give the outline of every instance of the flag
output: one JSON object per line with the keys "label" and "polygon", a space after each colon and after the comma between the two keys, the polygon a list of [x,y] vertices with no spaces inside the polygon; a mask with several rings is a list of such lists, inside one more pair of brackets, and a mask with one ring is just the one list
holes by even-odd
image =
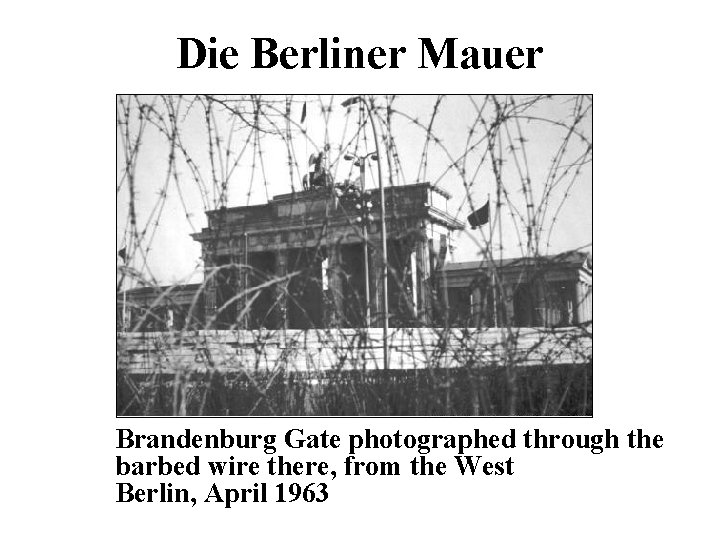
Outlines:
{"label": "flag", "polygon": [[472,229],[476,229],[476,228],[489,222],[489,207],[490,201],[488,200],[484,205],[470,214],[467,219]]}
{"label": "flag", "polygon": [[118,251],[118,256],[123,259],[123,262],[126,263],[127,261],[127,254],[126,247],[123,247],[122,249]]}
{"label": "flag", "polygon": [[300,123],[304,123],[306,118],[306,102],[303,103],[303,104],[301,116]]}

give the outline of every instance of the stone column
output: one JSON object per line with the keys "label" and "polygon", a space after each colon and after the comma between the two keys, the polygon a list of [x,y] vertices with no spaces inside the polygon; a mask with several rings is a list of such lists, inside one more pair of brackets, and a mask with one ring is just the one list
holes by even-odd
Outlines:
{"label": "stone column", "polygon": [[482,323],[486,321],[482,321],[482,297],[481,288],[479,284],[474,284],[471,291],[470,307],[471,311],[472,319],[472,323],[474,328],[480,328]]}
{"label": "stone column", "polygon": [[[286,291],[289,283],[285,281],[276,286],[276,290],[278,311],[278,325],[280,329],[288,329],[288,324],[287,295]],[[288,250],[283,248],[276,251],[276,263],[275,272],[276,276],[281,277],[287,275],[288,255]]]}
{"label": "stone column", "polygon": [[417,290],[414,296],[417,300],[417,316],[420,323],[425,324],[430,324],[432,317],[432,292],[430,289],[430,258],[428,242],[427,238],[424,237],[417,241],[415,249],[416,257],[417,285]]}
{"label": "stone column", "polygon": [[241,295],[236,303],[236,322],[239,328],[248,329],[249,313],[248,304],[249,298],[244,294],[247,286],[247,270],[245,264],[245,255],[244,248],[241,247],[238,253],[231,256],[231,261],[236,271],[236,284],[234,294]]}
{"label": "stone column", "polygon": [[418,259],[418,254],[417,250],[414,246],[410,251],[409,269],[410,279],[410,293],[408,298],[411,310],[412,317],[417,320],[420,320],[419,297],[419,286],[420,282],[419,278]]}
{"label": "stone column", "polygon": [[504,284],[504,294],[505,300],[504,309],[505,307],[504,319],[501,318],[501,322],[506,325],[514,326],[514,291],[515,287],[511,284]]}
{"label": "stone column", "polygon": [[[383,291],[383,271],[382,252],[378,241],[378,248],[371,251],[371,263],[370,267],[371,279],[371,295],[374,290],[374,296],[371,304],[372,318],[374,327],[382,327]],[[388,310],[391,311],[390,305]]]}
{"label": "stone column", "polygon": [[533,323],[540,327],[546,327],[548,324],[548,318],[547,314],[548,304],[547,297],[548,291],[548,287],[544,280],[546,279],[544,275],[536,281],[534,288],[535,302],[534,301],[535,317]]}
{"label": "stone column", "polygon": [[326,317],[327,323],[332,326],[338,326],[343,321],[343,302],[342,277],[340,246],[337,244],[331,244],[327,246],[328,264],[327,274],[328,286],[328,307],[330,311]]}
{"label": "stone column", "polygon": [[440,299],[441,309],[440,308],[442,326],[448,327],[450,323],[450,308],[447,279],[445,268],[442,268],[439,273],[436,285]]}
{"label": "stone column", "polygon": [[587,319],[586,311],[587,301],[586,297],[587,295],[587,289],[585,285],[582,281],[578,280],[575,286],[575,292],[573,305],[574,309],[572,324],[579,324],[583,322]]}
{"label": "stone column", "polygon": [[215,264],[211,255],[205,253],[203,257],[205,270],[204,279],[204,289],[203,293],[204,309],[204,325],[206,326],[215,318],[217,309],[216,302],[216,279],[214,266]]}

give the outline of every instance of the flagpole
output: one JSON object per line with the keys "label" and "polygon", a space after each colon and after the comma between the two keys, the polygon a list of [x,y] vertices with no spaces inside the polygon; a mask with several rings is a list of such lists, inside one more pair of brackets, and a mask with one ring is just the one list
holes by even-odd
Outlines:
{"label": "flagpole", "polygon": [[[501,189],[500,178],[496,176],[496,211],[498,223],[498,228],[499,242],[498,246],[499,252],[499,266],[502,267],[503,263],[503,249],[502,226],[501,203]],[[496,322],[499,317],[496,310]],[[498,291],[494,290],[494,295],[496,296]],[[500,286],[501,288],[503,284],[501,279]],[[503,325],[497,324],[498,328]],[[501,294],[501,298],[505,295]]]}
{"label": "flagpole", "polygon": [[367,112],[373,134],[377,155],[377,160],[378,186],[380,198],[380,225],[382,256],[382,270],[381,274],[382,286],[382,312],[383,334],[383,367],[385,370],[389,369],[389,345],[388,341],[389,325],[388,292],[388,274],[387,241],[385,203],[385,190],[383,182],[380,153],[380,144],[373,110],[365,97],[358,95],[341,102],[343,107],[348,107],[356,103],[362,103]]}
{"label": "flagpole", "polygon": [[[479,266],[476,278],[476,285],[471,293],[471,308],[474,324],[478,329],[482,328],[483,320],[489,329],[496,321],[496,301],[494,292],[495,288],[495,274],[496,268],[493,258],[493,242],[494,224],[491,220],[491,203],[490,194],[488,190],[486,202],[470,214],[467,219],[473,230],[486,224],[490,228],[487,236],[482,232],[482,241],[486,243],[481,248],[481,252],[484,258],[484,265]],[[490,274],[490,286],[488,289],[487,276],[488,270]],[[488,301],[489,291],[493,291],[492,300]],[[488,312],[492,301],[492,317]],[[473,206],[471,201],[471,210]]]}
{"label": "flagpole", "polygon": [[123,290],[123,332],[127,332],[127,290],[125,287]]}
{"label": "flagpole", "polygon": [[132,239],[132,231],[125,240],[124,244],[125,256],[122,257],[124,266],[123,273],[123,308],[122,315],[123,319],[122,324],[122,328],[123,332],[128,332],[128,326],[127,299],[128,280],[125,277],[132,279],[128,275],[128,261],[130,250],[130,243]]}
{"label": "flagpole", "polygon": [[[126,332],[127,324],[127,320],[126,307],[127,301],[125,275],[125,270],[126,262],[125,258],[120,255],[126,249],[127,245],[127,228],[124,234],[123,242],[123,246],[116,254],[116,263],[119,256],[123,261],[123,265],[122,274],[120,279],[120,283],[122,287],[122,301],[121,324],[121,330],[123,333]],[[124,252],[127,254],[127,251]]]}
{"label": "flagpole", "polygon": [[123,289],[123,296],[122,317],[122,331],[126,333],[126,322],[127,318],[126,311],[126,291],[124,287]]}
{"label": "flagpole", "polygon": [[[491,274],[491,282],[493,305],[493,327],[497,327],[497,305],[496,276],[497,268],[493,263]],[[493,235],[494,227],[495,226],[491,225],[490,230],[490,257],[492,260],[493,254]],[[490,207],[490,192],[488,191],[487,195],[488,205],[488,210]],[[499,215],[498,218],[499,221]]]}

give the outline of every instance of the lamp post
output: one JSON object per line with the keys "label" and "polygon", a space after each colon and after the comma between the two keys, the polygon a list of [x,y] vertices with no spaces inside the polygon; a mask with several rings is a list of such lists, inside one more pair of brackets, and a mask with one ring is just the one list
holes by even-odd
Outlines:
{"label": "lamp post", "polygon": [[[381,159],[376,159],[380,197],[381,242],[382,248],[382,289],[383,293],[382,304],[383,338],[383,367],[386,371],[389,367],[388,342],[388,294],[387,279],[388,275],[387,268],[387,244],[385,218],[385,197],[381,165]],[[347,108],[357,103],[361,103],[367,111],[373,134],[376,150],[379,156],[380,148],[376,125],[372,109],[364,96],[357,95],[342,102],[342,106]]]}
{"label": "lamp post", "polygon": [[353,165],[358,166],[360,170],[360,194],[355,207],[360,211],[361,215],[357,218],[360,222],[362,231],[364,263],[364,271],[365,299],[364,314],[365,326],[369,329],[371,320],[370,309],[370,289],[369,266],[368,239],[368,223],[373,220],[370,211],[372,204],[366,197],[365,182],[365,161],[369,158],[378,161],[377,152],[372,152],[360,157],[350,153],[345,155],[346,160],[353,161]]}

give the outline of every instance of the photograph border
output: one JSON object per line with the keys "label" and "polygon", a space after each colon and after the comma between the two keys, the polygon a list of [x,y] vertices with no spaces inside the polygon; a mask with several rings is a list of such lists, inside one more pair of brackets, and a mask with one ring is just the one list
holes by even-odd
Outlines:
{"label": "photograph border", "polygon": [[[316,418],[335,419],[346,419],[393,418],[416,419],[420,418],[431,419],[437,418],[460,419],[508,419],[523,418],[564,419],[568,418],[581,420],[595,418],[595,380],[594,357],[590,367],[593,391],[590,402],[592,411],[591,415],[580,416],[550,415],[529,415],[519,416],[495,415],[481,416],[459,415],[396,415],[375,416],[345,415],[250,415],[246,416],[234,415],[223,416],[215,415],[189,415],[183,416],[167,415],[117,415],[117,391],[119,383],[117,365],[117,360],[119,352],[116,339],[115,394],[115,419],[167,419],[171,418],[188,419],[281,419],[285,418],[304,419]],[[590,162],[591,184],[590,196],[591,200],[591,245],[593,245],[594,233],[594,159]],[[514,93],[506,95],[531,96],[547,95],[560,96],[568,96],[586,95],[594,98],[594,94],[580,94],[564,93],[556,94],[534,93],[520,94]],[[150,96],[163,95],[192,95],[194,94],[130,93],[115,93],[115,104],[120,95]],[[118,143],[117,118],[117,107],[116,110],[115,136],[116,148],[116,179],[119,163],[117,148]],[[594,107],[591,113],[591,132],[593,152],[594,152]],[[410,94],[395,94],[401,96],[435,96],[440,94],[432,93],[414,93]],[[483,95],[476,94],[451,93],[441,95],[452,96]],[[284,93],[267,93],[261,95],[272,96],[288,96]],[[302,94],[317,96],[333,96],[338,94],[321,93],[319,94]],[[116,233],[115,252],[116,259],[119,248]],[[115,218],[117,223],[118,212],[116,192]],[[593,306],[591,306],[591,318],[594,326],[594,319]],[[117,329],[117,309],[115,309],[116,327]],[[193,95],[212,95],[207,93]],[[377,93],[368,95],[382,95]]]}

